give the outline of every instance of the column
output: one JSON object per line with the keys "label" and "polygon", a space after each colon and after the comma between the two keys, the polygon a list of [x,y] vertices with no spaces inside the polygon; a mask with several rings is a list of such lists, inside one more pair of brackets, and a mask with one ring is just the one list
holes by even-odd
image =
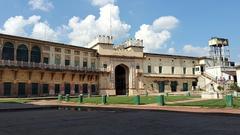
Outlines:
{"label": "column", "polygon": [[31,82],[27,82],[26,85],[26,94],[28,97],[32,95],[32,88],[31,90],[32,86]]}
{"label": "column", "polygon": [[70,84],[70,94],[73,95],[75,94],[75,86],[73,82]]}
{"label": "column", "polygon": [[17,55],[17,47],[18,47],[15,43],[14,45],[14,61],[17,61],[16,57]]}
{"label": "column", "polygon": [[51,96],[55,95],[55,87],[54,83],[50,83],[49,86],[49,95],[53,95]]}
{"label": "column", "polygon": [[28,46],[28,63],[32,62],[31,61],[31,49],[32,51],[31,42]]}
{"label": "column", "polygon": [[18,83],[14,81],[12,84],[11,89],[11,95],[15,97],[19,96],[18,95]]}
{"label": "column", "polygon": [[65,93],[64,87],[64,83],[61,83],[60,86],[60,94],[64,95]]}
{"label": "column", "polygon": [[79,94],[83,94],[82,84],[79,84]]}
{"label": "column", "polygon": [[88,84],[88,94],[91,95],[92,95],[91,86],[91,84]]}
{"label": "column", "polygon": [[4,96],[4,95],[3,82],[0,82],[0,96]]}
{"label": "column", "polygon": [[1,41],[0,54],[0,59],[2,59],[2,51],[4,44],[3,39],[1,37]]}
{"label": "column", "polygon": [[42,83],[41,81],[38,85],[38,96],[41,96],[43,92],[42,89]]}

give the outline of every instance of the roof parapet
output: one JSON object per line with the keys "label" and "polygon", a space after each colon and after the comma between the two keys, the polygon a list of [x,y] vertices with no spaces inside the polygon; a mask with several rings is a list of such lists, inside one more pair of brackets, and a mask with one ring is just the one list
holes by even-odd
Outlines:
{"label": "roof parapet", "polygon": [[97,44],[106,44],[113,45],[113,36],[100,35],[96,36],[96,37],[93,41],[88,44],[89,47],[91,48]]}

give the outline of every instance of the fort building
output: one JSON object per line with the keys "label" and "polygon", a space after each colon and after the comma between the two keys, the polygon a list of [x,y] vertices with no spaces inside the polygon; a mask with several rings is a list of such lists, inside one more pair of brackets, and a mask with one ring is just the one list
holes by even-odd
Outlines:
{"label": "fort building", "polygon": [[227,80],[236,81],[236,74],[234,74],[234,66],[228,59],[224,59],[224,71],[219,71],[223,74],[210,74],[210,69],[217,66],[221,69],[223,68],[221,65],[212,65],[215,59],[207,57],[199,57],[146,53],[143,50],[143,41],[138,39],[130,39],[119,45],[114,45],[111,36],[97,36],[95,40],[88,44],[88,48],[59,43],[14,36],[0,34],[0,97],[45,96],[63,94],[77,95],[80,94],[101,95],[105,94],[110,95],[132,95],[149,93],[150,94],[156,94],[166,92],[180,92],[191,91],[196,89],[205,88],[211,83],[215,82],[216,86],[219,85],[218,78],[223,77]]}

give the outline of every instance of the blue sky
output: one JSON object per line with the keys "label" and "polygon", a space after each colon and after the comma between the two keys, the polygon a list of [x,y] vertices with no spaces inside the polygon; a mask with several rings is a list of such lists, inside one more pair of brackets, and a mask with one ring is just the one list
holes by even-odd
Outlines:
{"label": "blue sky", "polygon": [[[1,2],[0,7],[0,32],[10,34],[57,41],[82,46],[86,46],[89,41],[97,34],[109,34],[109,20],[108,18],[109,12],[112,16],[111,21],[116,23],[112,27],[112,32],[117,42],[119,42],[131,37],[144,39],[144,44],[146,47],[146,51],[152,52],[201,56],[207,54],[207,43],[210,38],[214,36],[228,38],[230,42],[231,58],[238,63],[240,56],[238,49],[240,30],[239,23],[240,25],[240,1],[236,0],[115,0],[113,4],[113,0],[6,0]],[[100,16],[100,9],[102,9],[102,13]]]}

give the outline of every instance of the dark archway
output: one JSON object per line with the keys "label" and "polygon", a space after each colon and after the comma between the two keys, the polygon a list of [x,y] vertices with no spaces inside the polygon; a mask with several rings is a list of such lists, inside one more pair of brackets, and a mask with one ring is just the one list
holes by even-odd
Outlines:
{"label": "dark archway", "polygon": [[116,95],[125,95],[127,94],[128,84],[128,70],[127,66],[123,65],[118,65],[117,67],[116,65],[115,72],[115,83]]}
{"label": "dark archway", "polygon": [[37,46],[33,46],[31,52],[31,62],[40,63],[41,61],[41,51],[39,47]]}
{"label": "dark archway", "polygon": [[17,49],[17,61],[21,61],[28,62],[28,49],[26,45],[22,44],[23,45],[19,45]]}
{"label": "dark archway", "polygon": [[2,54],[2,59],[5,60],[12,60],[13,62],[14,58],[14,45],[10,42],[6,42],[3,47]]}

